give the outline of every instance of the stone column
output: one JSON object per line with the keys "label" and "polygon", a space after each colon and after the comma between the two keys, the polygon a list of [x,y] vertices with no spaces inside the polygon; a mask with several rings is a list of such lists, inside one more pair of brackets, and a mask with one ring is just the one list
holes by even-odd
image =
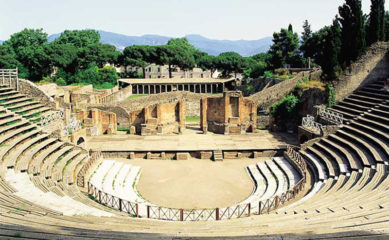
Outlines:
{"label": "stone column", "polygon": [[207,98],[202,98],[200,102],[200,124],[201,130],[202,130],[204,134],[206,134],[208,129],[207,124]]}
{"label": "stone column", "polygon": [[154,94],[158,93],[156,91],[156,85],[154,85]]}
{"label": "stone column", "polygon": [[179,127],[180,133],[184,132],[185,128],[185,124],[186,110],[185,105],[186,107],[185,100],[181,100],[178,102],[179,106],[179,114],[178,112],[179,116],[178,115],[179,123]]}
{"label": "stone column", "polygon": [[229,134],[229,119],[231,116],[230,98],[230,96],[225,93],[223,94],[224,100],[224,114],[225,112],[224,118],[225,126],[225,130],[224,134]]}
{"label": "stone column", "polygon": [[199,86],[199,93],[202,93],[202,87],[200,83]]}
{"label": "stone column", "polygon": [[211,94],[213,94],[213,84],[210,85],[211,89]]}
{"label": "stone column", "polygon": [[145,89],[143,84],[142,87],[142,94],[145,94]]}
{"label": "stone column", "polygon": [[150,89],[151,91],[151,85],[147,85],[148,87],[148,94],[150,95],[151,94]]}

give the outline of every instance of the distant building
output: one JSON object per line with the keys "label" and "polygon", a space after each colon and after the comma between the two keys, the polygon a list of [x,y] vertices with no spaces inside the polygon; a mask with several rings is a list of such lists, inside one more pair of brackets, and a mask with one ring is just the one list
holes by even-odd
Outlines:
{"label": "distant building", "polygon": [[[204,71],[200,68],[194,68],[190,70],[185,71],[180,69],[179,67],[174,67],[176,68],[172,68],[172,78],[212,78],[211,71],[208,70]],[[149,64],[145,69],[145,78],[148,79],[169,78],[169,70],[168,65],[164,65],[162,66],[154,64]],[[127,67],[127,72],[135,72],[139,75],[143,75],[143,69],[141,68]],[[121,71],[124,72],[124,69]]]}

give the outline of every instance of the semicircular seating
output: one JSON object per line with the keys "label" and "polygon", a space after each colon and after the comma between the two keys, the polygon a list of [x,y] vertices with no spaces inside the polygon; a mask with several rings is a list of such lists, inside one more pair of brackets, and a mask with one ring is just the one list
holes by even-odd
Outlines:
{"label": "semicircular seating", "polygon": [[[129,217],[125,214],[100,205],[80,192],[74,181],[77,172],[88,161],[88,155],[85,150],[50,137],[40,131],[39,127],[23,116],[34,111],[34,101],[26,100],[16,91],[4,87],[0,88],[0,103],[3,96],[11,105],[3,104],[0,108],[0,209],[1,237],[13,237],[20,233],[23,237],[47,239],[57,236],[61,238],[113,238],[120,239],[142,237],[141,233],[147,231],[151,237],[160,237],[160,233],[170,236],[176,236],[183,231],[185,236],[258,235],[273,233],[282,234],[299,234],[303,237],[316,235],[322,238],[351,237],[384,238],[389,229],[389,201],[387,197],[389,193],[389,134],[388,123],[389,93],[382,89],[385,79],[381,79],[356,91],[331,109],[343,114],[347,120],[337,132],[320,140],[300,153],[306,160],[312,180],[310,190],[299,200],[265,215],[225,221],[187,223],[156,221],[150,221]],[[247,170],[256,186],[251,197],[244,201],[254,201],[271,197],[296,184],[300,177],[284,158],[274,158],[267,161],[248,166]],[[133,166],[121,163],[116,163],[106,167],[106,173],[99,173],[100,166],[90,179],[100,179],[101,189],[109,193],[118,192],[124,197],[129,186],[125,179],[137,177],[139,170],[131,171]]]}

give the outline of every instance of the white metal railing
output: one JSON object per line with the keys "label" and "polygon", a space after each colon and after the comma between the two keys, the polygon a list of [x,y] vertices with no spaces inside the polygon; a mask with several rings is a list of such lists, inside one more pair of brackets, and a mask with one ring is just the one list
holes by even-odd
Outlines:
{"label": "white metal railing", "polygon": [[94,126],[89,128],[90,130],[90,135],[93,136],[97,136],[98,134],[98,130],[97,126]]}
{"label": "white metal railing", "polygon": [[313,116],[312,115],[308,115],[305,117],[303,117],[302,122],[302,126],[306,128],[310,129],[314,131],[319,131],[319,133],[322,129],[322,124],[315,122],[315,120]]}
{"label": "white metal railing", "polygon": [[50,125],[55,123],[59,123],[56,121],[62,121],[64,118],[64,112],[61,110],[57,110],[59,111],[53,111],[49,113],[42,116],[41,119],[41,126],[45,126]]}
{"label": "white metal railing", "polygon": [[18,81],[18,70],[17,68],[15,69],[0,69],[0,80],[2,85],[12,87],[10,88],[15,88],[17,91],[19,86]]}
{"label": "white metal railing", "polygon": [[335,123],[338,125],[342,125],[344,120],[343,115],[344,114],[342,114],[325,108],[320,110],[319,116],[324,119]]}
{"label": "white metal railing", "polygon": [[69,124],[68,124],[63,128],[62,133],[63,136],[69,136],[73,133],[76,132],[82,128],[81,121],[77,120],[75,117],[71,117],[69,120]]}

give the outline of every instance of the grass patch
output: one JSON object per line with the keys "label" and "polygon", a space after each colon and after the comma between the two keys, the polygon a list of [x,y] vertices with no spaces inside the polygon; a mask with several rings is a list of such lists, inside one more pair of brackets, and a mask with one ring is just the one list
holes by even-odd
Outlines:
{"label": "grass patch", "polygon": [[200,121],[200,117],[198,116],[187,116],[185,120],[188,122],[199,122]]}
{"label": "grass patch", "polygon": [[62,156],[60,157],[55,161],[55,165],[60,162],[63,158]]}
{"label": "grass patch", "polygon": [[257,129],[260,130],[267,130],[268,128],[268,126],[257,126]]}
{"label": "grass patch", "polygon": [[134,94],[130,95],[127,99],[134,99],[142,97],[149,96],[148,94]]}
{"label": "grass patch", "polygon": [[310,81],[302,82],[298,85],[298,89],[299,88],[303,90],[305,90],[313,88],[317,88],[321,90],[325,90],[325,85],[324,83],[319,81],[320,80],[312,80]]}
{"label": "grass patch", "polygon": [[18,121],[19,120],[15,120],[7,123],[8,126],[16,124]]}
{"label": "grass patch", "polygon": [[130,127],[117,127],[117,131],[124,131],[129,132],[130,131]]}

